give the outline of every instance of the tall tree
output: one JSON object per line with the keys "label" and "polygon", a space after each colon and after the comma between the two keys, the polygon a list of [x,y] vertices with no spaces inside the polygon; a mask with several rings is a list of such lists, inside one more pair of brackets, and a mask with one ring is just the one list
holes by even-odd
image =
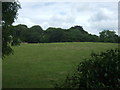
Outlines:
{"label": "tall tree", "polygon": [[49,39],[49,42],[61,42],[63,36],[64,30],[60,28],[53,28],[51,27],[47,29],[46,32],[47,35]]}
{"label": "tall tree", "polygon": [[28,34],[28,27],[27,26],[23,24],[20,24],[16,26],[13,26],[12,30],[13,36],[17,38],[22,42],[28,41],[27,40]]}
{"label": "tall tree", "polygon": [[12,24],[15,20],[16,18],[17,20],[17,15],[18,9],[20,9],[21,8],[19,2],[17,1],[13,1],[11,2],[2,2],[2,56],[5,57],[3,56],[8,55],[13,52],[12,48],[11,47],[11,42],[13,37],[11,33],[11,28],[9,28],[13,25]]}
{"label": "tall tree", "polygon": [[100,35],[100,41],[105,42],[114,42],[112,43],[117,42],[118,42],[118,35],[116,35],[115,31],[105,30],[99,33]]}
{"label": "tall tree", "polygon": [[36,26],[32,26],[28,31],[28,36],[29,34],[27,41],[27,42],[32,43],[40,43],[41,41],[40,42],[42,35],[43,31],[41,27],[38,25],[34,25]]}

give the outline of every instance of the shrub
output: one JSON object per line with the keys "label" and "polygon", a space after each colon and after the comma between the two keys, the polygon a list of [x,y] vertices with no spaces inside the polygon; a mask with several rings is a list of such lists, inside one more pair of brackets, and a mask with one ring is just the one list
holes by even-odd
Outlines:
{"label": "shrub", "polygon": [[76,89],[97,88],[108,88],[112,89],[116,88],[120,88],[120,58],[119,60],[120,56],[120,50],[116,49],[114,50],[110,49],[112,50],[107,50],[107,51],[96,54],[97,53],[92,53],[90,58],[88,59],[86,59],[81,62],[80,63],[77,68],[76,72],[74,74],[70,75],[67,76],[64,82],[65,83],[59,84],[58,84],[54,87],[57,88],[69,88]]}

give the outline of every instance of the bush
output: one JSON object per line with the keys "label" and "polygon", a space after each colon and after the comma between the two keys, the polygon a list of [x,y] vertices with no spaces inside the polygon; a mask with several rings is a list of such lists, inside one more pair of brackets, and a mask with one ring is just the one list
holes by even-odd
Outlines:
{"label": "bush", "polygon": [[59,84],[58,84],[54,87],[57,88],[69,88],[76,89],[97,88],[108,88],[112,89],[116,88],[120,88],[120,58],[119,60],[120,56],[120,51],[118,49],[112,50],[113,49],[109,50],[108,50],[104,52],[102,52],[98,54],[92,53],[90,58],[88,59],[86,59],[81,62],[80,63],[77,68],[76,72],[74,74],[70,75],[67,76],[64,82],[65,83]]}

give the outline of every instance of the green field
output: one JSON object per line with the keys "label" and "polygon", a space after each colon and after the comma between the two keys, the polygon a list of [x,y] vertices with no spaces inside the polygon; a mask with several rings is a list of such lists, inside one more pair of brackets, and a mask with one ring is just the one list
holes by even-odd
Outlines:
{"label": "green field", "polygon": [[49,88],[53,87],[53,83],[51,82],[61,82],[65,78],[67,74],[73,72],[76,66],[79,62],[85,58],[89,57],[90,53],[93,52],[98,52],[118,47],[118,44],[112,43],[101,43],[83,42],[67,42],[65,43],[50,43],[32,44],[22,44],[19,46],[15,46],[13,47],[14,51],[14,55],[7,56],[3,61],[3,83],[3,88]]}

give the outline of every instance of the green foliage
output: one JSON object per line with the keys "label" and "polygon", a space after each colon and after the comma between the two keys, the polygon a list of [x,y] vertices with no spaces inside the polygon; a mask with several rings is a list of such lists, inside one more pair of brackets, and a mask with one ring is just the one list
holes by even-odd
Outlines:
{"label": "green foliage", "polygon": [[11,35],[10,32],[10,31],[7,26],[3,26],[2,29],[2,56],[5,57],[3,56],[8,55],[13,52],[13,51],[10,44],[12,39],[13,38],[9,35]]}
{"label": "green foliage", "polygon": [[99,33],[100,35],[100,41],[105,42],[114,42],[112,43],[117,42],[118,42],[118,35],[116,35],[114,31],[105,30]]}
{"label": "green foliage", "polygon": [[40,40],[42,36],[43,31],[41,27],[37,25],[32,27],[28,30],[27,34],[28,32],[27,42],[31,43],[35,43],[42,42]]}
{"label": "green foliage", "polygon": [[16,26],[11,26],[13,27],[12,32],[13,32],[13,36],[14,36],[20,39],[22,43],[23,42],[27,40],[25,39],[27,39],[29,35],[28,34],[28,27],[25,25],[20,24]]}
{"label": "green foliage", "polygon": [[48,28],[46,31],[46,32],[48,36],[49,42],[61,42],[64,32],[64,30],[60,28]]}
{"label": "green foliage", "polygon": [[26,28],[28,27],[25,25],[16,25],[18,26],[14,26],[14,30],[15,34],[19,33],[19,35],[17,35],[20,39],[22,42],[35,43],[44,43],[59,42],[97,42],[98,40],[98,36],[90,34],[86,31],[80,26],[75,26],[68,29],[56,28],[51,27],[46,30],[43,30],[40,26],[36,25],[30,28]]}
{"label": "green foliage", "polygon": [[12,2],[2,2],[2,25],[10,25],[15,21],[13,20],[17,19],[17,12],[20,7],[19,3],[14,1]]}
{"label": "green foliage", "polygon": [[13,51],[11,47],[11,43],[12,41],[15,42],[13,40],[16,40],[14,36],[14,39],[13,38],[11,31],[11,26],[14,21],[17,17],[17,12],[20,7],[19,3],[14,1],[15,2],[2,2],[2,56],[5,57],[3,56],[8,55],[12,53]]}
{"label": "green foliage", "polygon": [[8,28],[11,30],[9,30],[11,33],[11,42],[10,42],[12,46],[19,45],[20,45],[21,41],[19,37],[20,35],[19,31],[16,31],[18,30],[13,27],[15,26],[12,26]]}
{"label": "green foliage", "polygon": [[102,52],[99,54],[93,53],[91,54],[91,58],[83,60],[78,66],[76,72],[72,75],[68,75],[66,78],[65,82],[63,84],[57,85],[56,84],[56,88],[68,88],[79,89],[83,89],[90,88],[88,89],[97,88],[95,89],[102,88],[107,88],[111,89],[120,88],[120,59],[119,61],[120,55],[120,50],[116,49],[115,50],[111,49],[112,50],[108,50],[104,52]]}
{"label": "green foliage", "polygon": [[22,42],[35,43],[44,43],[59,42],[101,42],[99,41],[104,42],[111,42],[116,43],[120,42],[118,40],[118,35],[116,35],[114,31],[105,30],[101,32],[100,31],[100,36],[90,34],[86,31],[80,26],[75,26],[68,29],[56,28],[50,27],[46,30],[43,30],[40,26],[36,25],[31,27],[32,28],[27,28],[27,26],[25,25],[16,25],[18,26],[14,26],[16,30],[13,30],[18,33],[20,34],[18,35],[17,35]]}

